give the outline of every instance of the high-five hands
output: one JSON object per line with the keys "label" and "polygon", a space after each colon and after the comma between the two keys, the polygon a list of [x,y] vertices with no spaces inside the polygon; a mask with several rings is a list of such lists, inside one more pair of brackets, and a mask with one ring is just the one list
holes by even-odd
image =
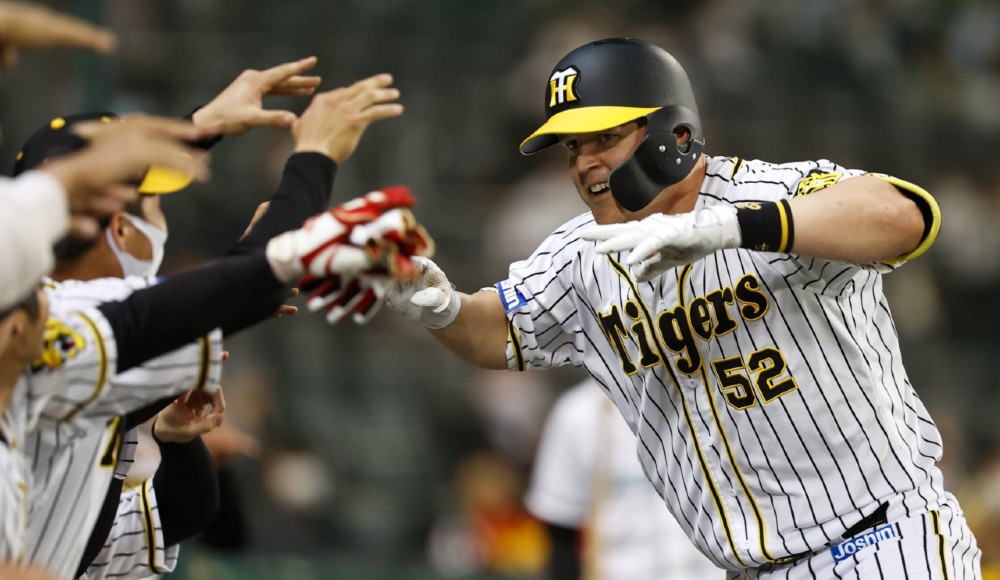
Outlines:
{"label": "high-five hands", "polygon": [[431,256],[434,250],[434,243],[423,227],[418,224],[409,209],[415,201],[407,187],[388,187],[352,200],[307,220],[301,228],[276,237],[268,243],[267,256],[276,277],[287,283],[301,277],[298,286],[310,295],[306,305],[312,311],[324,310],[330,323],[337,323],[349,315],[359,324],[367,322],[375,315],[392,281],[412,279],[418,274],[418,268],[414,263],[414,256]]}
{"label": "high-five hands", "polygon": [[742,237],[735,207],[720,204],[683,214],[654,214],[642,220],[623,223],[591,226],[580,232],[581,238],[599,242],[595,250],[601,254],[629,250],[626,265],[633,266],[637,281],[644,282],[655,278],[672,268],[693,262],[718,250],[739,247]]}

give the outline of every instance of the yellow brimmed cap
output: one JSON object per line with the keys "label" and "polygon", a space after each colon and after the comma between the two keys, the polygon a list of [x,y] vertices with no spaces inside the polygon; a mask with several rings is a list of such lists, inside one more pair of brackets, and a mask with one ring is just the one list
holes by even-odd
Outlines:
{"label": "yellow brimmed cap", "polygon": [[558,142],[557,135],[566,134],[592,133],[613,128],[648,115],[660,109],[662,107],[594,106],[568,109],[555,114],[520,144],[520,152],[528,156]]}
{"label": "yellow brimmed cap", "polygon": [[192,180],[192,176],[175,170],[170,168],[158,166],[152,166],[148,171],[138,187],[138,192],[144,194],[166,194],[178,191],[188,186]]}

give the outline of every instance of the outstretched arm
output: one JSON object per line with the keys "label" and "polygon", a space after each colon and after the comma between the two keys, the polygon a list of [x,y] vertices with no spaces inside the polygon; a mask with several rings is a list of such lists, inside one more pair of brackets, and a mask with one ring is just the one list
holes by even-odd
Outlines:
{"label": "outstretched arm", "polygon": [[444,273],[434,262],[427,258],[415,257],[414,262],[418,270],[418,276],[411,282],[399,282],[387,293],[386,302],[389,308],[411,321],[422,323],[430,329],[432,335],[452,352],[464,360],[476,366],[489,369],[507,369],[506,349],[508,321],[502,304],[495,292],[487,290],[471,294],[465,294],[454,290]]}

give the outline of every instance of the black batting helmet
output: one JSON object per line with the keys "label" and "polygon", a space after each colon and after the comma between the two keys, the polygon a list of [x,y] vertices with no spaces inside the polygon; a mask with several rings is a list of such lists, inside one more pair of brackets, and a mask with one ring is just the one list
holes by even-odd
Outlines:
{"label": "black batting helmet", "polygon": [[[613,194],[625,209],[635,211],[642,209],[665,188],[680,181],[690,173],[704,148],[704,140],[697,106],[689,79],[680,64],[662,48],[638,39],[615,38],[592,42],[573,50],[555,66],[546,86],[545,99],[547,121],[519,145],[521,154],[530,155],[558,142],[557,135],[600,132],[646,116],[647,120],[646,136],[631,158],[611,172],[610,183]],[[690,133],[690,139],[684,145],[677,146],[675,132],[682,128]]]}

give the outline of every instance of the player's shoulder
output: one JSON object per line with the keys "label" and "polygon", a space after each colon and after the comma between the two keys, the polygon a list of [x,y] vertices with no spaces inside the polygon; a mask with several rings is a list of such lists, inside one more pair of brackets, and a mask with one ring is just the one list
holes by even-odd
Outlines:
{"label": "player's shoulder", "polygon": [[541,258],[547,258],[545,262],[562,264],[574,260],[582,248],[593,247],[593,245],[580,237],[580,232],[589,226],[595,223],[593,216],[589,211],[569,220],[557,228],[542,241],[527,262],[536,262]]}
{"label": "player's shoulder", "polygon": [[59,303],[65,308],[84,308],[96,306],[102,303],[123,300],[137,290],[147,287],[155,283],[155,279],[134,276],[123,278],[108,277],[84,281],[78,280],[66,280],[61,282],[47,281],[46,286],[53,303]]}
{"label": "player's shoulder", "polygon": [[703,195],[722,201],[736,202],[753,200],[764,201],[780,197],[806,195],[838,182],[842,179],[864,173],[864,171],[848,169],[833,161],[824,159],[775,163],[758,159],[747,159],[737,156],[727,157],[707,157],[706,177],[702,191]]}

